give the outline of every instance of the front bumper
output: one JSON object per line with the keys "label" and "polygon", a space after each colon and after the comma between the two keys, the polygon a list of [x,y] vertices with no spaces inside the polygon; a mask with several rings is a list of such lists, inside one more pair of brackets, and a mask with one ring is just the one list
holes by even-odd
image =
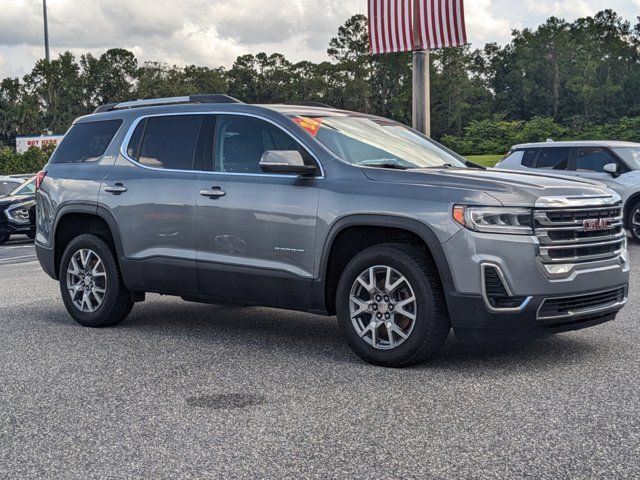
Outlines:
{"label": "front bumper", "polygon": [[[463,229],[442,246],[451,270],[454,291],[447,292],[448,307],[453,328],[457,335],[472,334],[484,334],[532,335],[559,332],[583,328],[612,320],[626,302],[629,268],[626,248],[616,257],[596,262],[587,262],[549,267],[539,259],[536,237],[514,235],[484,234]],[[488,302],[483,268],[488,265],[495,267],[509,294],[523,299],[518,308],[512,308],[507,311],[494,308]],[[553,313],[549,307],[557,304],[572,307]],[[621,294],[617,297],[598,297],[617,290]],[[545,300],[547,307],[541,309]]]}
{"label": "front bumper", "polygon": [[556,315],[548,315],[542,310],[543,303],[551,301],[563,301],[569,298],[589,298],[600,295],[603,291],[590,291],[568,297],[564,295],[556,296],[532,296],[520,312],[504,313],[493,311],[489,311],[483,298],[479,296],[465,295],[454,293],[450,296],[449,309],[456,336],[493,336],[500,335],[529,337],[576,330],[600,324],[615,319],[617,313],[626,303],[628,287],[625,283],[614,287],[610,291],[621,291],[621,297],[595,306],[563,312]]}
{"label": "front bumper", "polygon": [[10,235],[31,233],[35,231],[35,226],[30,224],[18,224],[5,220],[0,220],[0,234],[6,233]]}

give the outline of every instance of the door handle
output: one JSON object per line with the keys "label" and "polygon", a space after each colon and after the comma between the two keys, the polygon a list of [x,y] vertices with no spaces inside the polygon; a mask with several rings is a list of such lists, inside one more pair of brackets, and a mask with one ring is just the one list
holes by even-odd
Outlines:
{"label": "door handle", "polygon": [[121,183],[117,183],[113,185],[115,186],[108,186],[104,188],[105,192],[111,193],[115,195],[118,195],[127,191],[127,188]]}
{"label": "door handle", "polygon": [[226,192],[220,189],[222,188],[215,186],[211,188],[213,189],[207,190],[202,190],[200,191],[200,195],[211,198],[218,198],[226,195]]}

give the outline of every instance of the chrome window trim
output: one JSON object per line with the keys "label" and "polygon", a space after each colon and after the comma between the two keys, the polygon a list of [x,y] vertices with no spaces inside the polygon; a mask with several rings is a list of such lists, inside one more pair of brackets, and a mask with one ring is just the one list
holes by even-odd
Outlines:
{"label": "chrome window trim", "polygon": [[532,296],[527,296],[519,307],[499,308],[493,307],[490,302],[486,290],[486,286],[485,271],[487,267],[495,268],[499,278],[503,285],[507,294],[511,297],[514,296],[505,276],[499,265],[489,262],[484,262],[480,264],[481,270],[481,293],[485,306],[490,312],[497,313],[515,313],[522,312],[533,298]]}
{"label": "chrome window trim", "polygon": [[142,164],[128,155],[127,148],[134,131],[140,122],[145,119],[158,117],[194,115],[234,115],[245,116],[259,119],[267,122],[275,126],[293,138],[300,146],[306,150],[316,163],[320,170],[320,176],[310,176],[305,178],[324,179],[324,170],[322,165],[317,156],[300,140],[299,136],[288,130],[272,120],[260,115],[246,112],[218,111],[210,111],[202,112],[194,111],[192,112],[167,112],[163,113],[142,115],[136,118],[131,124],[121,144],[119,153],[128,161],[135,166],[152,171],[167,172],[188,173],[220,175],[243,176],[258,177],[263,178],[267,177],[284,178],[298,178],[302,176],[294,174],[224,172],[199,170],[169,169],[152,167]]}

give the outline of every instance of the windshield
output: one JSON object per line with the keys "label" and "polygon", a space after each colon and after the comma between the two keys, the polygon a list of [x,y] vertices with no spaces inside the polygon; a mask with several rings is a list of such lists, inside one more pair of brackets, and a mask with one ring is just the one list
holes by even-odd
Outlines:
{"label": "windshield", "polygon": [[347,162],[355,165],[391,168],[420,168],[465,167],[464,159],[444,147],[401,124],[380,118],[359,116],[343,116],[305,117],[297,116],[292,119],[306,130],[333,153]]}
{"label": "windshield", "polygon": [[635,170],[640,169],[640,147],[620,147],[616,148],[613,148],[613,151],[625,161],[629,167]]}
{"label": "windshield", "polygon": [[35,177],[22,184],[9,195],[14,196],[20,196],[31,195],[35,193]]}

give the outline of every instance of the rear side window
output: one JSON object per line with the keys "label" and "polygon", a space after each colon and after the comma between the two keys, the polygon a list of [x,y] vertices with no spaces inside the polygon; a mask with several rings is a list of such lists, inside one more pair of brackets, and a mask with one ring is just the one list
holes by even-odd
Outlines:
{"label": "rear side window", "polygon": [[104,153],[122,123],[121,119],[104,121],[90,122],[74,124],[67,133],[62,141],[55,151],[50,160],[50,163],[75,163],[92,162],[98,160]]}
{"label": "rear side window", "polygon": [[611,163],[617,163],[604,149],[596,147],[592,148],[581,148],[577,149],[576,162],[576,170],[581,171],[604,172],[604,166]]}
{"label": "rear side window", "polygon": [[179,170],[193,170],[197,146],[197,142],[203,119],[203,115],[175,115],[173,116],[151,117],[140,122],[134,131],[127,147],[127,152],[129,156],[144,165],[155,168]]}
{"label": "rear side window", "polygon": [[568,168],[568,164],[570,152],[570,148],[543,148],[538,157],[536,164],[536,168],[543,168],[561,170],[565,170]]}

